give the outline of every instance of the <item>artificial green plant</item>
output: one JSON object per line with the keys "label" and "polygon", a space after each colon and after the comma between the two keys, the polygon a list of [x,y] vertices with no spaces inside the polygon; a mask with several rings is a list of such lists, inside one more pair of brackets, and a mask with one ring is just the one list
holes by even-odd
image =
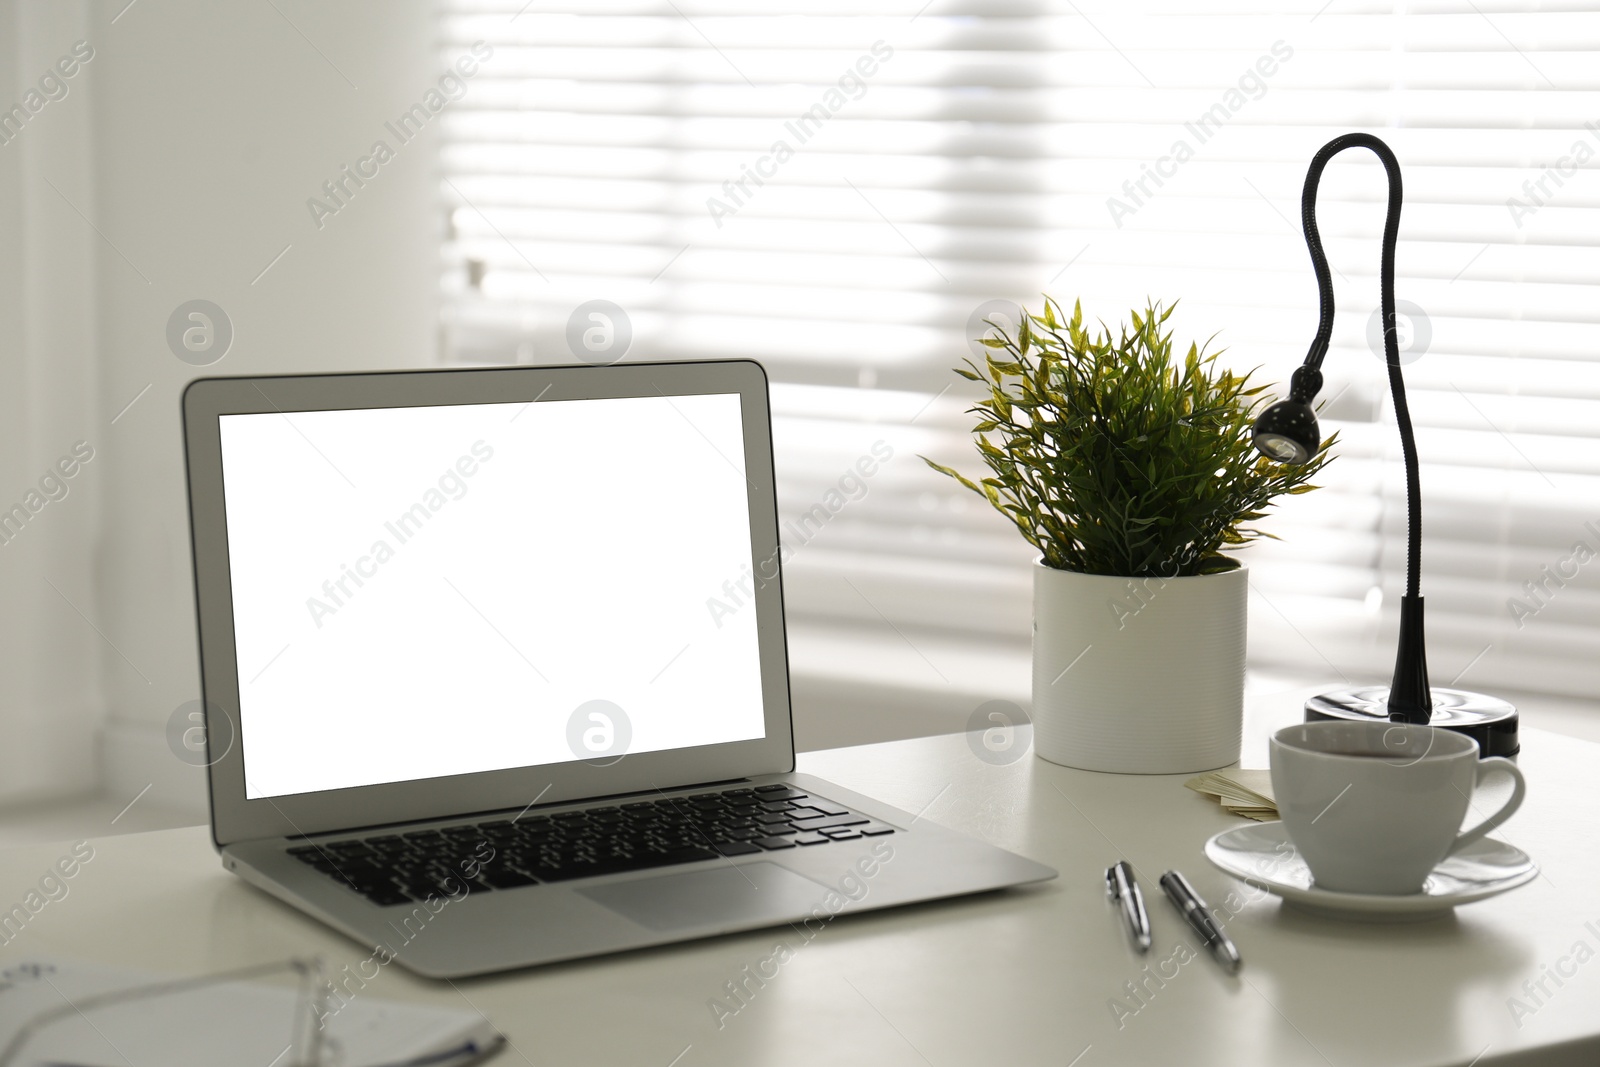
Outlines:
{"label": "artificial green plant", "polygon": [[1239,561],[1222,553],[1269,534],[1251,526],[1280,495],[1310,492],[1312,479],[1330,459],[1330,437],[1308,463],[1290,467],[1257,454],[1250,433],[1265,388],[1215,365],[1218,354],[1191,344],[1181,362],[1173,361],[1172,334],[1162,329],[1173,310],[1156,301],[1121,327],[1115,340],[1103,323],[1097,335],[1084,328],[1081,303],[1067,322],[1055,300],[1046,297],[1042,316],[1025,313],[1014,332],[994,323],[984,367],[969,361],[955,373],[986,386],[990,395],[968,411],[979,418],[973,429],[979,453],[990,474],[975,481],[924,456],[930,466],[983,496],[1015,525],[1051,568],[1124,577],[1181,577],[1234,569]]}

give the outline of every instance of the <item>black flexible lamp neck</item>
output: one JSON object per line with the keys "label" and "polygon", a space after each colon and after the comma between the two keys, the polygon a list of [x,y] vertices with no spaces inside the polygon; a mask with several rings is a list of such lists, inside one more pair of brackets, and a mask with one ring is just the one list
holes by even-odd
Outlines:
{"label": "black flexible lamp neck", "polygon": [[1390,718],[1399,721],[1427,723],[1431,718],[1432,702],[1426,662],[1422,602],[1420,593],[1421,509],[1417,453],[1399,359],[1394,291],[1395,257],[1402,200],[1402,182],[1398,159],[1381,139],[1365,133],[1349,133],[1328,142],[1312,159],[1302,194],[1302,222],[1317,281],[1320,300],[1320,322],[1303,367],[1296,371],[1290,398],[1308,403],[1322,384],[1320,368],[1330,343],[1335,307],[1331,271],[1323,250],[1315,216],[1316,196],[1321,175],[1331,157],[1348,148],[1365,147],[1380,158],[1388,178],[1387,210],[1382,242],[1380,288],[1385,360],[1401,440],[1406,479],[1408,519],[1407,570],[1395,671],[1389,694]]}

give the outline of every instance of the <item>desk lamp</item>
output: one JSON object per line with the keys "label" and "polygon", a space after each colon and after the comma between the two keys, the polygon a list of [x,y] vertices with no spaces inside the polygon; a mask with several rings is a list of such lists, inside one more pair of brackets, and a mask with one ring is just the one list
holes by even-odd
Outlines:
{"label": "desk lamp", "polygon": [[1303,365],[1292,373],[1289,397],[1268,407],[1254,424],[1253,443],[1267,458],[1287,464],[1303,464],[1319,450],[1321,437],[1312,402],[1324,382],[1320,368],[1329,345],[1335,308],[1330,269],[1322,247],[1315,217],[1316,196],[1322,171],[1333,156],[1349,147],[1366,147],[1380,158],[1388,178],[1387,212],[1382,242],[1381,275],[1381,306],[1386,364],[1402,446],[1407,484],[1408,525],[1407,572],[1394,673],[1389,686],[1346,687],[1313,697],[1305,706],[1306,721],[1349,720],[1428,724],[1465,733],[1479,742],[1481,757],[1514,755],[1519,750],[1518,713],[1512,705],[1495,697],[1456,689],[1430,686],[1426,660],[1423,601],[1419,591],[1421,513],[1417,455],[1399,358],[1395,319],[1394,264],[1402,196],[1400,165],[1390,148],[1378,137],[1352,132],[1333,139],[1317,152],[1307,173],[1302,196],[1303,226],[1319,289],[1321,320]]}

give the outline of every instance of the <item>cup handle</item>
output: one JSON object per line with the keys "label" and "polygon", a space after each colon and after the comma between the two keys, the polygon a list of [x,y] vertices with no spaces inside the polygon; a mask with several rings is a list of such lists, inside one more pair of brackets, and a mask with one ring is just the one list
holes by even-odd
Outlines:
{"label": "cup handle", "polygon": [[1447,855],[1454,855],[1467,846],[1477,841],[1502,824],[1518,810],[1525,798],[1526,784],[1519,767],[1512,761],[1503,757],[1492,757],[1478,761],[1474,789],[1481,786],[1485,779],[1497,772],[1508,774],[1512,777],[1514,786],[1512,795],[1501,808],[1471,829],[1458,834]]}

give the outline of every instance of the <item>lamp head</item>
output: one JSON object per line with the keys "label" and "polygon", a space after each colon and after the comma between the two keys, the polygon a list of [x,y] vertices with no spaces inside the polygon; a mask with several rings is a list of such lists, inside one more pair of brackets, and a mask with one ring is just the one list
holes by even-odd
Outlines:
{"label": "lamp head", "polygon": [[1309,403],[1291,399],[1278,402],[1268,407],[1256,421],[1253,432],[1253,443],[1258,450],[1269,458],[1282,463],[1297,465],[1305,463],[1316,453],[1321,441],[1317,420]]}
{"label": "lamp head", "polygon": [[1278,462],[1295,465],[1303,464],[1316,454],[1321,444],[1319,425],[1310,401],[1322,384],[1320,371],[1302,366],[1292,375],[1290,397],[1271,405],[1256,419],[1253,430],[1253,444],[1262,454]]}

